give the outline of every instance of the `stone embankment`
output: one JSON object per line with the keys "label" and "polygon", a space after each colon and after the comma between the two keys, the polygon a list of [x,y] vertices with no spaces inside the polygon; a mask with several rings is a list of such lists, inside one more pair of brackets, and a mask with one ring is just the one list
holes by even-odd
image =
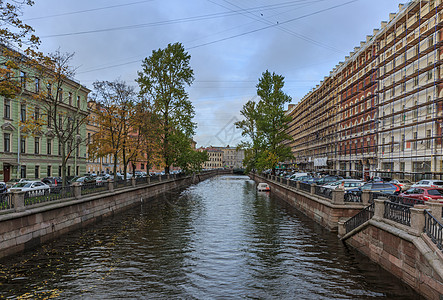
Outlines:
{"label": "stone embankment", "polygon": [[[401,203],[399,197],[386,198],[382,197],[375,198],[373,194],[365,193],[358,199],[345,199],[343,191],[329,190],[313,185],[305,185],[269,175],[261,176],[252,173],[250,177],[257,182],[267,182],[271,187],[271,192],[331,231],[338,231],[338,237],[347,244],[353,247],[402,280],[422,295],[428,299],[443,300],[443,229],[442,210],[443,204],[438,201],[428,201],[423,203]],[[351,200],[360,202],[345,202]]]}

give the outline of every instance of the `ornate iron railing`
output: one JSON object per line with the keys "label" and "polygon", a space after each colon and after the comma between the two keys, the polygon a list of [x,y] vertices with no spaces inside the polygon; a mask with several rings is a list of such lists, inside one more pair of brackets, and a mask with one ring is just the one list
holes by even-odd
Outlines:
{"label": "ornate iron railing", "polygon": [[384,218],[391,220],[404,225],[410,226],[411,215],[410,208],[412,208],[408,205],[393,202],[389,201],[385,201],[384,203],[385,209],[384,214]]}
{"label": "ornate iron railing", "polygon": [[147,177],[139,177],[137,178],[136,179],[136,185],[142,184],[146,184],[147,182]]}
{"label": "ornate iron railing", "polygon": [[394,195],[386,195],[387,198],[392,202],[398,203],[409,206],[420,205],[425,204],[424,200],[416,199],[414,198],[402,197]]}
{"label": "ornate iron railing", "polygon": [[425,222],[424,233],[431,239],[433,243],[435,243],[439,250],[440,249],[443,253],[443,225],[433,216],[426,210],[424,211],[425,217]]}
{"label": "ornate iron railing", "polygon": [[115,189],[124,187],[131,186],[132,184],[131,180],[115,180],[114,183],[114,187]]}
{"label": "ornate iron railing", "polygon": [[165,175],[161,175],[161,180],[164,181],[168,179],[168,175],[166,173]]}
{"label": "ornate iron railing", "polygon": [[348,233],[369,220],[373,217],[374,213],[374,207],[375,207],[374,203],[373,203],[363,209],[358,213],[348,220],[346,221],[344,225],[346,230],[346,233]]}
{"label": "ornate iron railing", "polygon": [[315,186],[315,193],[316,195],[330,199],[332,199],[332,189],[323,187],[321,186]]}
{"label": "ornate iron railing", "polygon": [[289,186],[296,188],[297,186],[296,181],[290,180],[288,180],[289,184]]}
{"label": "ornate iron railing", "polygon": [[345,191],[344,198],[344,202],[362,202],[362,193],[360,192],[350,192],[346,193]]}
{"label": "ornate iron railing", "polygon": [[91,194],[96,192],[100,192],[108,190],[108,184],[106,183],[89,183],[81,185],[81,193],[82,195]]}
{"label": "ornate iron railing", "polygon": [[310,193],[311,191],[311,185],[306,183],[300,182],[299,185],[301,190],[305,191]]}
{"label": "ornate iron railing", "polygon": [[281,183],[285,185],[287,185],[288,181],[286,178],[281,178]]}
{"label": "ornate iron railing", "polygon": [[159,180],[159,175],[152,175],[150,178],[150,182],[153,183],[154,182],[158,182]]}
{"label": "ornate iron railing", "polygon": [[12,194],[8,193],[2,193],[4,194],[0,194],[0,210],[5,210],[14,208],[14,206],[12,200]]}
{"label": "ornate iron railing", "polygon": [[62,187],[54,189],[55,193],[49,193],[49,189],[48,191],[38,192],[25,192],[24,197],[24,202],[25,206],[41,203],[48,202],[74,197],[73,190],[71,186],[64,186],[66,187]]}

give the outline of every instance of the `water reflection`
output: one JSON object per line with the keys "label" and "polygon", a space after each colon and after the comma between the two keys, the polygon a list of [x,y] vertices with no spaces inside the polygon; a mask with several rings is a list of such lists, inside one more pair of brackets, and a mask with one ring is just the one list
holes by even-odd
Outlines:
{"label": "water reflection", "polygon": [[182,191],[167,193],[154,201],[115,216],[87,229],[70,234],[61,239],[27,253],[1,261],[0,295],[5,298],[29,297],[34,298],[57,297],[64,299],[117,299],[121,298],[142,299],[245,299],[420,299],[413,291],[353,249],[348,249],[332,234],[281,201],[270,197],[267,193],[257,192],[254,183],[244,176],[222,176],[206,181]]}

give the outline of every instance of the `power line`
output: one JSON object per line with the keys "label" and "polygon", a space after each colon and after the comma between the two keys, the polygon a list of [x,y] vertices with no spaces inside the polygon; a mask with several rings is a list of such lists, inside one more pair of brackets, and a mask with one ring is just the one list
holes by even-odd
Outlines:
{"label": "power line", "polygon": [[146,1],[141,1],[123,4],[110,6],[103,7],[91,9],[77,11],[64,13],[57,14],[45,16],[24,19],[24,21],[35,20],[41,19],[45,19],[62,16],[77,14],[81,14],[82,13],[96,11],[121,7],[133,5],[156,1],[154,0],[144,0]]}

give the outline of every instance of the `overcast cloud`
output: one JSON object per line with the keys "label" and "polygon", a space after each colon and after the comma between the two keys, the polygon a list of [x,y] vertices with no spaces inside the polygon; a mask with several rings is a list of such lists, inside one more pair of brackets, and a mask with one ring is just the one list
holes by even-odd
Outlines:
{"label": "overcast cloud", "polygon": [[227,0],[69,0],[36,0],[34,6],[26,9],[23,18],[36,29],[36,34],[42,38],[41,51],[52,52],[59,48],[64,52],[75,52],[74,66],[78,67],[76,79],[91,89],[93,81],[121,79],[136,87],[135,79],[143,58],[150,56],[153,50],[166,47],[168,43],[181,42],[191,56],[191,64],[195,74],[195,82],[188,90],[196,111],[197,132],[194,138],[200,146],[213,146],[237,145],[240,136],[238,131],[233,130],[232,122],[240,118],[239,111],[245,102],[255,97],[258,78],[267,69],[285,77],[285,91],[296,103],[326,76],[347,55],[380,25],[381,21],[388,20],[389,13],[398,11],[398,4],[405,1],[390,0]]}

